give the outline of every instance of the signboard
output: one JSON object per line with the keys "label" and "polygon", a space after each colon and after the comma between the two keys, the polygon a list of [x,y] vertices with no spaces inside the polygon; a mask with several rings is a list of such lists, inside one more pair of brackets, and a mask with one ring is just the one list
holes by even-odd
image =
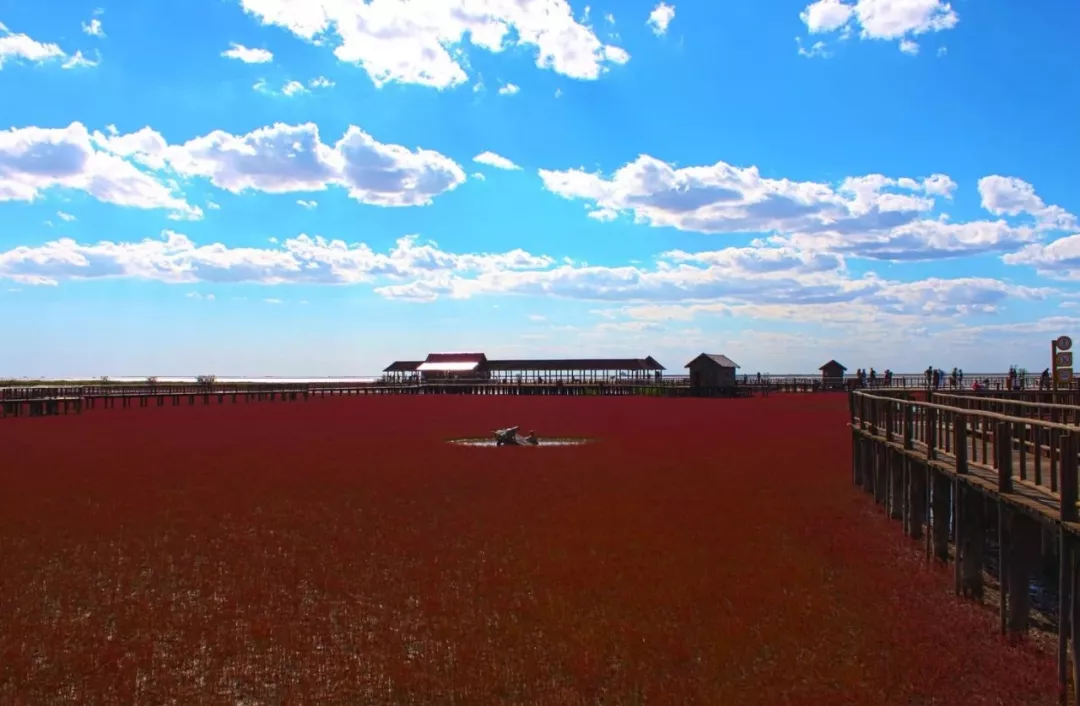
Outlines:
{"label": "signboard", "polygon": [[1052,373],[1053,385],[1055,389],[1061,385],[1070,386],[1073,380],[1072,362],[1074,357],[1070,351],[1073,342],[1070,336],[1062,335],[1051,341],[1052,357]]}

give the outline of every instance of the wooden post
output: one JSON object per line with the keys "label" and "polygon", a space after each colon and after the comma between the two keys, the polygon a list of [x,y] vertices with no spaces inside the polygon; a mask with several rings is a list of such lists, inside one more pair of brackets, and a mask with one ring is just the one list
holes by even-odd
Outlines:
{"label": "wooden post", "polygon": [[1078,576],[1080,572],[1080,563],[1076,551],[1070,551],[1072,558],[1070,597],[1070,608],[1068,612],[1068,628],[1072,650],[1072,663],[1074,703],[1080,704],[1080,644],[1078,644],[1078,636],[1080,636],[1080,592],[1076,591],[1079,583]]}
{"label": "wooden post", "polygon": [[1059,467],[1061,472],[1060,493],[1060,517],[1063,522],[1077,522],[1078,471],[1077,442],[1076,435],[1069,433],[1065,433],[1060,436],[1060,462]]}
{"label": "wooden post", "polygon": [[1013,492],[1013,475],[1012,422],[1002,421],[997,423],[995,430],[995,452],[997,461],[998,479],[998,489],[1000,493],[1004,494]]}
{"label": "wooden post", "polygon": [[[1003,500],[999,497],[996,502],[997,514],[997,535],[999,558],[998,566],[1000,599],[999,604],[999,621],[1001,633],[1005,634],[1009,624],[1009,614],[1008,610],[1013,602],[1011,597],[1013,587],[1011,579],[1014,555],[1011,544],[1014,538],[1011,527],[1007,533],[1006,526],[1006,511]],[[1001,430],[1000,423],[997,431]],[[1027,591],[1025,586],[1025,596]]]}
{"label": "wooden post", "polygon": [[886,466],[888,459],[886,452],[888,447],[878,443],[875,439],[870,441],[873,449],[874,463],[874,492],[875,502],[879,504],[885,504],[887,501],[887,495],[889,488],[887,484],[887,473]]}
{"label": "wooden post", "polygon": [[936,450],[937,412],[936,408],[928,407],[925,410],[925,441],[927,449],[927,458],[930,462],[937,458]]}
{"label": "wooden post", "polygon": [[1008,595],[1008,630],[1014,633],[1026,633],[1028,629],[1030,608],[1029,582],[1032,565],[1031,559],[1036,553],[1037,543],[1041,538],[1039,525],[1014,509],[1008,512],[1010,518],[1009,539],[1009,559],[1007,569],[1003,567],[1001,575],[1004,584],[1007,571]]}
{"label": "wooden post", "polygon": [[864,491],[870,494],[874,493],[874,453],[873,442],[868,438],[860,433],[860,465]]}
{"label": "wooden post", "polygon": [[[949,526],[949,519],[954,510],[953,485],[945,474],[926,466],[926,472],[933,479],[932,517],[932,531],[934,555],[942,562],[948,562]],[[953,526],[958,528],[955,513],[953,519]]]}
{"label": "wooden post", "polygon": [[1058,528],[1059,577],[1058,646],[1058,681],[1061,704],[1067,704],[1068,698],[1067,688],[1069,677],[1069,641],[1072,634],[1071,615],[1073,603],[1073,581],[1074,575],[1070,536],[1066,529],[1062,526]]}
{"label": "wooden post", "polygon": [[890,501],[889,510],[891,519],[903,519],[904,488],[904,476],[903,472],[904,464],[903,454],[890,447],[885,447],[890,483]]}
{"label": "wooden post", "polygon": [[962,534],[958,536],[957,543],[961,556],[962,593],[967,597],[982,601],[984,588],[982,576],[983,553],[985,532],[985,502],[981,494],[970,486],[962,485],[958,482],[960,502],[963,508],[961,518]]}

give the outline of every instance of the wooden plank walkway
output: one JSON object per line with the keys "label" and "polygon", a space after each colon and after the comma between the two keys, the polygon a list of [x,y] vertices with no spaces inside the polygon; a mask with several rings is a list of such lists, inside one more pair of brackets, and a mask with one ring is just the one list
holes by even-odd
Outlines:
{"label": "wooden plank walkway", "polygon": [[924,539],[927,557],[955,563],[955,594],[982,600],[988,551],[987,533],[996,531],[997,562],[993,569],[1000,578],[1000,616],[1002,633],[1026,633],[1031,621],[1031,580],[1051,558],[1057,563],[1058,675],[1063,704],[1071,693],[1074,704],[1080,704],[1080,587],[1080,514],[1077,504],[1080,481],[1080,428],[1046,420],[1048,410],[1030,402],[1023,416],[1009,416],[971,406],[955,407],[854,390],[849,396],[851,413],[853,481],[886,506],[891,517],[902,520],[904,531],[913,538]]}

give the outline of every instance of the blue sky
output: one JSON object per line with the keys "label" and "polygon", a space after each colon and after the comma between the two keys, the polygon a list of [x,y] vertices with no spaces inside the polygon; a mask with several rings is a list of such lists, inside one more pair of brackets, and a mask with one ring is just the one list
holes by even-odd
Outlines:
{"label": "blue sky", "polygon": [[1080,85],[1073,46],[1080,6],[1067,0],[1038,3],[907,0],[596,2],[553,0],[221,0],[177,3],[0,1],[0,316],[6,324],[0,375],[364,375],[432,351],[482,350],[491,357],[654,356],[674,370],[702,351],[727,354],[750,373],[812,371],[828,359],[880,369],[1047,367],[1048,339],[1080,329],[1080,196],[1071,177],[1080,159]]}

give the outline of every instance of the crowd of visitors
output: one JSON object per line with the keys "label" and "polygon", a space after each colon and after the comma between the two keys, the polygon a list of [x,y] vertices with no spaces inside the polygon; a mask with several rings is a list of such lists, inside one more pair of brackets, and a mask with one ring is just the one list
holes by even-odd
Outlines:
{"label": "crowd of visitors", "polygon": [[[1046,369],[1037,377],[1030,375],[1027,370],[1016,366],[1010,366],[1007,376],[991,378],[983,376],[970,381],[970,387],[975,390],[986,389],[996,389],[1021,390],[1036,387],[1041,390],[1052,388],[1050,370]],[[955,367],[949,373],[933,366],[929,366],[923,373],[925,387],[934,390],[950,389],[955,390],[965,389],[965,375],[962,369]],[[860,388],[894,387],[894,372],[887,368],[881,375],[874,368],[864,369],[860,368],[856,372],[853,385]],[[903,380],[903,386],[911,386],[911,380]]]}

